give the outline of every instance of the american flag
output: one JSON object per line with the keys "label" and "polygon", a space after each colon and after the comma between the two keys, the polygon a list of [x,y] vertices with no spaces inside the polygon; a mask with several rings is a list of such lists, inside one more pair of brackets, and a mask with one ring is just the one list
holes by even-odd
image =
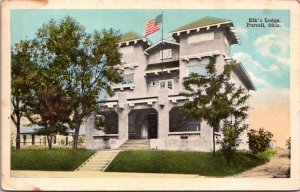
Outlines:
{"label": "american flag", "polygon": [[155,19],[153,19],[147,22],[146,27],[145,36],[149,35],[160,29],[160,24],[162,21],[162,14],[158,15]]}

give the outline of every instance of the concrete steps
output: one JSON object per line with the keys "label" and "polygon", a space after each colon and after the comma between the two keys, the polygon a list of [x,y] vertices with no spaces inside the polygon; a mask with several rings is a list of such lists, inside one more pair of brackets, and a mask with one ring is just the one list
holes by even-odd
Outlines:
{"label": "concrete steps", "polygon": [[119,150],[111,150],[109,151],[98,151],[85,162],[78,168],[77,167],[76,171],[99,171],[104,172],[105,170],[113,159],[114,159],[119,152]]}
{"label": "concrete steps", "polygon": [[150,149],[150,140],[148,139],[138,139],[134,140],[129,140],[127,141],[117,149],[121,150],[145,150]]}

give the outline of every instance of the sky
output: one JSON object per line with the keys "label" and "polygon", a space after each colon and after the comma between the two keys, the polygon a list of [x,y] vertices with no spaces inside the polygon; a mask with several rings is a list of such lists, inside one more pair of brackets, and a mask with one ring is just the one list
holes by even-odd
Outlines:
{"label": "sky", "polygon": [[[249,120],[250,128],[256,129],[263,127],[273,133],[276,141],[276,145],[284,147],[286,139],[290,134],[289,96],[290,78],[290,12],[287,10],[188,10],[181,9],[181,10],[170,9],[166,10],[152,10],[148,9],[132,10],[125,9],[111,10],[108,9],[104,10],[95,9],[73,10],[62,9],[60,10],[50,9],[48,10],[11,10],[11,39],[12,45],[22,40],[35,38],[36,31],[51,19],[59,20],[66,16],[70,16],[83,25],[88,33],[98,30],[113,28],[121,33],[125,33],[131,31],[143,35],[147,21],[153,19],[163,11],[163,35],[166,40],[171,38],[169,32],[177,28],[206,16],[221,18],[231,20],[234,25],[241,43],[240,45],[233,45],[231,48],[231,54],[233,58],[241,61],[258,90],[251,92],[250,104],[252,108],[249,113]],[[153,44],[161,39],[161,30],[147,37]],[[257,19],[258,20],[255,24],[264,23],[265,27],[251,27],[246,25],[251,20]],[[281,27],[269,27],[270,22],[266,22],[266,20],[280,20],[276,23]]]}

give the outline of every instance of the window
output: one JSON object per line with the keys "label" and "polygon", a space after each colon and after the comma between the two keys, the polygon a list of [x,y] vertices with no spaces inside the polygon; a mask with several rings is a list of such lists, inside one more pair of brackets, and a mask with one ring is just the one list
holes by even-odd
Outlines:
{"label": "window", "polygon": [[160,89],[165,89],[165,81],[160,81]]}
{"label": "window", "polygon": [[173,86],[173,82],[174,81],[171,80],[167,81],[167,85],[168,89],[172,90]]}
{"label": "window", "polygon": [[162,51],[160,51],[160,59],[171,59],[172,57],[172,49],[165,49]]}
{"label": "window", "polygon": [[134,78],[133,74],[128,74],[130,75],[124,75],[123,78],[123,84],[130,84],[134,83]]}
{"label": "window", "polygon": [[151,81],[150,84],[150,85],[154,87],[156,84],[156,82],[155,81]]}
{"label": "window", "polygon": [[187,131],[199,131],[199,124],[197,120],[195,119],[188,119],[187,126]]}
{"label": "window", "polygon": [[188,74],[190,75],[192,73],[196,73],[200,75],[206,75],[207,73],[206,68],[205,70],[205,66],[191,66],[193,67],[189,67],[188,70]]}
{"label": "window", "polygon": [[173,79],[169,80],[163,80],[159,81],[160,87],[160,89],[166,89],[167,88],[171,90],[173,89]]}
{"label": "window", "polygon": [[214,40],[214,32],[209,32],[205,33],[196,34],[189,36],[187,40],[188,44],[196,43],[205,41]]}

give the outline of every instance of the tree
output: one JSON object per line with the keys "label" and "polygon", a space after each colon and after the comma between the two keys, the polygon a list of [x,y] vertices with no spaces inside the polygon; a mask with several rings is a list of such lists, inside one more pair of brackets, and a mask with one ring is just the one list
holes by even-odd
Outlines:
{"label": "tree", "polygon": [[270,132],[266,130],[263,129],[265,128],[261,128],[257,131],[252,129],[247,133],[249,140],[249,147],[251,151],[252,149],[253,154],[257,154],[258,152],[262,152],[266,150],[266,149],[270,147],[270,143],[272,140],[273,134]]}
{"label": "tree", "polygon": [[[193,101],[186,103],[180,110],[188,116],[201,120],[205,120],[213,129],[213,154],[215,157],[215,131],[220,130],[220,123],[230,117],[232,119],[226,123],[227,127],[226,132],[229,127],[237,127],[241,121],[247,117],[247,111],[249,107],[245,105],[249,97],[245,90],[241,87],[237,88],[235,84],[230,81],[231,74],[235,68],[236,62],[225,65],[222,73],[218,73],[216,69],[216,57],[213,57],[205,68],[206,70],[206,74],[201,74],[191,73],[188,77],[184,78],[183,87],[189,92],[182,93],[185,97],[193,98]],[[245,128],[245,125],[239,128]]]}
{"label": "tree", "polygon": [[110,30],[95,31],[92,35],[86,33],[84,28],[71,17],[66,17],[58,22],[53,20],[43,26],[37,33],[37,39],[39,50],[37,58],[44,65],[46,65],[53,69],[56,79],[60,82],[65,94],[71,98],[68,104],[72,111],[68,121],[69,128],[74,129],[74,140],[73,149],[77,149],[79,130],[84,118],[91,114],[96,108],[97,102],[97,98],[101,91],[106,91],[108,95],[113,95],[113,91],[110,84],[122,82],[122,78],[114,66],[120,63],[120,55],[117,44],[120,37],[116,31]]}
{"label": "tree", "polygon": [[32,59],[32,49],[34,48],[34,44],[30,41],[22,41],[19,43],[14,45],[11,52],[11,101],[13,109],[12,110],[11,118],[13,122],[16,126],[17,131],[16,136],[16,149],[19,150],[20,148],[20,132],[21,118],[26,117],[30,108],[29,104],[31,95],[33,79],[36,75],[37,72],[35,64]]}
{"label": "tree", "polygon": [[[39,76],[37,76],[37,81],[31,103],[30,102],[31,108],[31,116],[27,118],[29,118],[32,124],[38,125],[40,128],[35,131],[39,135],[47,135],[48,147],[50,149],[52,149],[52,143],[53,137],[57,134],[66,135],[68,127],[64,124],[68,123],[69,117],[71,114],[71,110],[68,104],[70,99],[65,95],[63,91],[59,89],[58,83],[53,78],[51,81],[51,74],[48,69],[47,72],[41,72]],[[46,74],[46,78],[45,75],[41,75],[41,74]],[[39,70],[45,70],[44,68]],[[45,82],[49,82],[46,85]]]}

